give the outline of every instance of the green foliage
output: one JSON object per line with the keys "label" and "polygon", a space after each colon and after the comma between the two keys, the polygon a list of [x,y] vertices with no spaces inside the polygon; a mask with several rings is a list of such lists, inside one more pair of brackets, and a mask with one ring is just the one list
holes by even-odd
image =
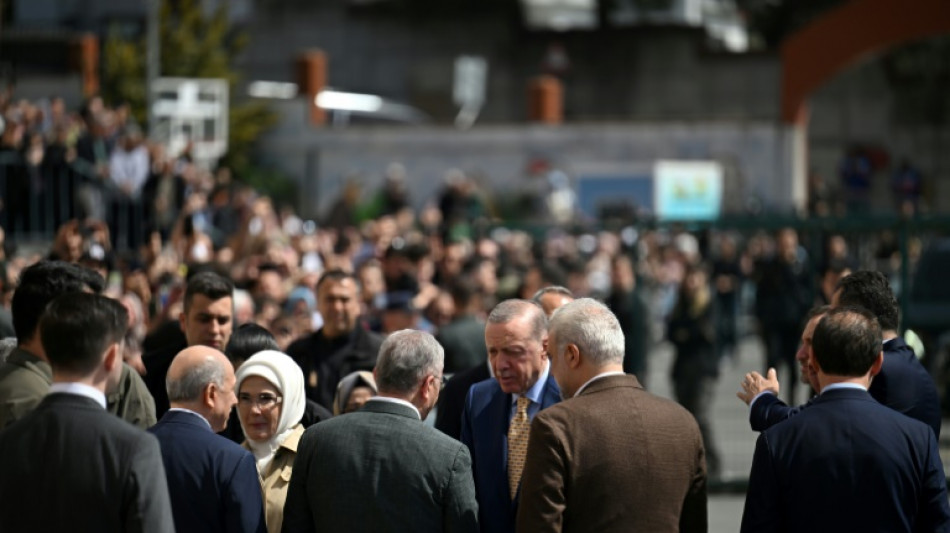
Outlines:
{"label": "green foliage", "polygon": [[236,179],[250,186],[258,192],[271,198],[275,205],[287,205],[296,206],[299,199],[296,182],[281,172],[272,168],[267,168],[260,166],[250,166],[243,173],[234,175]]}
{"label": "green foliage", "polygon": [[[222,2],[211,16],[205,14],[199,0],[162,0],[160,11],[161,77],[217,78],[228,79],[231,90],[229,120],[229,151],[221,161],[239,174],[251,172],[252,162],[250,156],[252,145],[262,132],[276,123],[278,117],[261,102],[248,101],[236,104],[235,87],[240,77],[231,62],[248,43],[246,33],[232,31],[228,21],[227,2]],[[141,123],[146,123],[146,50],[145,37],[132,41],[121,39],[116,31],[111,31],[104,48],[103,95],[109,103],[130,102],[135,118]]]}
{"label": "green foliage", "polygon": [[134,118],[141,124],[146,124],[146,93],[145,88],[146,66],[144,59],[145,50],[144,44],[122,39],[118,34],[117,28],[112,27],[104,47],[104,59],[102,85],[104,99],[113,104],[125,101],[130,104]]}

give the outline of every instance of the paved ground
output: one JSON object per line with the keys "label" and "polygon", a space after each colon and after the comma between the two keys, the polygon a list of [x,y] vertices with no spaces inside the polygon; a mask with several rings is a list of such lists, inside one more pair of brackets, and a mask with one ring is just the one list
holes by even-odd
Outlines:
{"label": "paved ground", "polygon": [[[713,437],[722,459],[722,478],[724,482],[743,482],[747,479],[758,434],[750,429],[748,421],[748,407],[735,396],[742,376],[750,370],[761,370],[764,360],[762,345],[756,337],[746,337],[740,343],[734,360],[723,362],[711,410],[713,423]],[[669,377],[673,354],[671,346],[667,343],[659,343],[651,353],[647,387],[651,392],[672,399],[672,385]],[[804,400],[807,396],[804,385],[799,385],[796,398]],[[792,385],[779,376],[783,389]]]}

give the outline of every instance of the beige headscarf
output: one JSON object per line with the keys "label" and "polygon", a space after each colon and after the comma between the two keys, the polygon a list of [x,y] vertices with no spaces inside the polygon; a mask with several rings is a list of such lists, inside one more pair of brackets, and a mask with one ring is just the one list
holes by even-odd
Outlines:
{"label": "beige headscarf", "polygon": [[349,374],[341,379],[337,387],[337,391],[333,403],[333,412],[334,416],[343,414],[351,394],[354,389],[361,386],[368,387],[372,390],[374,397],[378,392],[377,386],[373,374],[367,371],[359,371]]}

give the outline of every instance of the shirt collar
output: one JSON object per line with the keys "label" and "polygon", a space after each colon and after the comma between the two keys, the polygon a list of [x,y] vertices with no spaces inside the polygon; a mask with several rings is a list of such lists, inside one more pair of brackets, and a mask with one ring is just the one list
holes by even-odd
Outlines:
{"label": "shirt collar", "polygon": [[407,401],[402,399],[390,397],[382,396],[376,396],[369,399],[368,401],[379,401],[393,403],[403,405],[411,408],[415,413],[417,417],[421,420],[421,415],[418,409],[414,405]]}
{"label": "shirt collar", "polygon": [[95,388],[85,384],[73,382],[58,382],[52,384],[49,389],[49,394],[58,393],[72,394],[89,398],[96,401],[104,410],[107,406],[105,394],[99,390]]}
{"label": "shirt collar", "polygon": [[207,425],[209,429],[213,430],[209,421],[202,415],[192,410],[183,408],[173,407],[168,410],[170,412],[174,411],[188,413],[197,417],[203,421]]}
{"label": "shirt collar", "polygon": [[841,383],[833,383],[828,385],[823,389],[821,393],[823,394],[828,391],[838,389],[855,389],[865,391],[867,391],[867,388],[861,385],[856,383],[843,382]]}
{"label": "shirt collar", "polygon": [[595,381],[606,377],[626,374],[622,371],[609,371],[597,375],[593,377],[583,384],[577,391],[574,395],[574,397],[579,396],[589,385]]}
{"label": "shirt collar", "polygon": [[[550,362],[546,357],[544,361],[545,365],[541,374],[536,382],[524,395],[525,396],[534,403],[540,404],[541,395],[549,376],[550,366]],[[512,395],[513,399],[513,404],[517,403],[517,399],[523,395],[514,392]]]}

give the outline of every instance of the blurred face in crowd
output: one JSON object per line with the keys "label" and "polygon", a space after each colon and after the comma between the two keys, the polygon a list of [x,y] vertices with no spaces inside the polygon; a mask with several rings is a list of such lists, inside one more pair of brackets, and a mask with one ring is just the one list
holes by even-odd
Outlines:
{"label": "blurred face in crowd", "polygon": [[238,413],[246,438],[255,441],[268,441],[276,434],[281,412],[281,395],[278,389],[267,380],[259,376],[249,376],[242,382],[238,398]]}
{"label": "blurred face in crowd", "polygon": [[272,270],[265,270],[260,273],[258,277],[256,291],[256,296],[261,296],[273,299],[277,301],[281,301],[287,297],[283,283],[283,279],[279,272]]}
{"label": "blurred face in crowd", "polygon": [[344,408],[344,414],[353,412],[358,410],[371,398],[375,395],[371,388],[363,386],[353,388]]}
{"label": "blurred face in crowd", "polygon": [[181,313],[179,320],[181,328],[185,335],[189,346],[200,345],[209,346],[223,351],[230,337],[233,325],[232,321],[233,307],[232,297],[226,297],[215,300],[201,294],[194,294],[187,310]]}
{"label": "blurred face in crowd", "polygon": [[530,316],[519,316],[506,323],[488,323],[485,331],[486,345],[488,349],[489,360],[495,377],[504,392],[523,394],[535,384],[543,371],[547,356],[545,346],[546,337],[538,339],[532,337]]}
{"label": "blurred face in crowd", "polygon": [[812,340],[814,332],[818,323],[824,315],[819,315],[810,319],[806,325],[802,334],[800,346],[796,354],[796,359],[800,365],[801,382],[810,385],[815,391],[819,389],[813,361]]}
{"label": "blurred face in crowd", "polygon": [[777,252],[780,257],[789,262],[794,261],[797,253],[798,241],[797,233],[791,229],[784,229],[778,234],[777,241]]}
{"label": "blurred face in crowd", "polygon": [[371,305],[376,295],[385,292],[386,288],[381,268],[377,265],[369,265],[360,269],[359,274],[363,292],[362,291],[363,300],[367,305]]}
{"label": "blurred face in crowd", "polygon": [[[285,351],[295,338],[302,333],[312,331],[312,323],[307,325],[306,329],[301,330],[298,327],[302,320],[295,315],[280,315],[271,324],[269,329],[274,336],[280,351]],[[305,317],[310,322],[310,316]]]}
{"label": "blurred face in crowd", "polygon": [[360,311],[359,290],[354,280],[350,278],[339,280],[326,279],[318,288],[318,309],[324,320],[323,332],[326,337],[332,338],[352,332],[355,328]]}

